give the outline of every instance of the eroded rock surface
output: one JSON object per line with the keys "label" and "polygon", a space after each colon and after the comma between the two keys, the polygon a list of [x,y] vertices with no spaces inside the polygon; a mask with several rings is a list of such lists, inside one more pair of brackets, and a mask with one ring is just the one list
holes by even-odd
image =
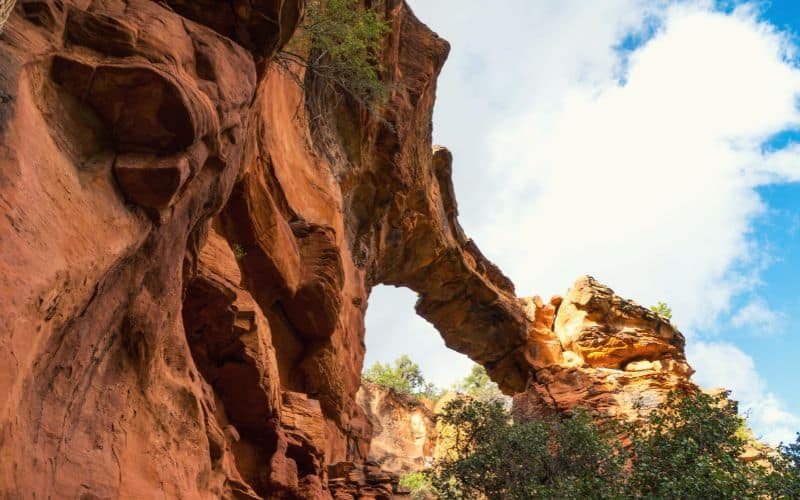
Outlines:
{"label": "eroded rock surface", "polygon": [[416,18],[404,1],[368,2],[391,22],[380,61],[392,96],[373,114],[309,76],[301,89],[294,76],[269,64],[271,58],[292,35],[305,9],[304,0],[197,1],[103,0],[19,0],[0,39],[0,285],[0,496],[48,498],[382,498],[392,492],[397,478],[366,462],[373,423],[356,401],[364,355],[364,316],[371,288],[379,284],[403,285],[419,293],[417,312],[436,326],[448,345],[484,365],[506,394],[524,392],[529,410],[562,409],[588,402],[609,414],[631,387],[648,395],[681,378],[682,338],[667,324],[621,302],[593,284],[561,302],[517,299],[511,282],[461,230],[451,177],[452,154],[430,142],[437,77],[450,47]]}
{"label": "eroded rock surface", "polygon": [[407,473],[422,470],[432,463],[437,442],[437,435],[434,411],[434,402],[402,394],[371,383],[364,383],[357,394],[357,402],[366,413],[373,427],[373,432],[369,452],[369,459],[376,462],[386,471],[401,475]]}
{"label": "eroded rock surface", "polygon": [[[514,411],[519,417],[530,418],[546,413],[570,411],[576,407],[586,408],[599,417],[635,418],[661,402],[669,391],[681,388],[696,389],[689,379],[693,371],[684,357],[684,336],[666,319],[632,301],[617,296],[611,289],[587,275],[576,281],[564,298],[556,297],[546,305],[538,297],[524,300],[538,328],[533,330],[543,353],[534,365],[534,371],[527,390],[514,396]],[[554,348],[556,339],[561,349]]]}
{"label": "eroded rock surface", "polygon": [[[520,361],[528,324],[509,283],[458,227],[449,151],[431,146],[431,119],[436,79],[450,47],[416,19],[404,2],[394,0],[379,7],[392,25],[381,59],[393,94],[377,116],[344,99],[332,97],[310,77],[302,90],[292,76],[269,65],[270,58],[290,37],[305,10],[302,0],[271,0],[238,3],[129,0],[20,0],[0,37],[0,199],[5,215],[0,222],[0,381],[5,389],[0,397],[0,491],[6,496],[67,497],[329,497],[328,466],[344,462],[363,470],[372,428],[356,401],[364,352],[364,315],[370,288],[381,283],[409,286],[421,295],[418,311],[439,326],[449,344],[487,365],[508,391],[524,388],[527,378]],[[370,469],[367,484],[387,484],[380,472]]]}

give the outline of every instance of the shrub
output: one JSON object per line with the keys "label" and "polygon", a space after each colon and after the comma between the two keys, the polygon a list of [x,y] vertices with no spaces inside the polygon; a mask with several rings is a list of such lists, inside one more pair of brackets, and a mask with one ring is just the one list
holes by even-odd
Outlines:
{"label": "shrub", "polygon": [[795,443],[792,443],[787,445],[782,443],[779,447],[779,451],[789,466],[793,468],[800,474],[800,433],[798,433]]}
{"label": "shrub", "polygon": [[431,484],[428,475],[424,472],[412,472],[401,476],[399,483],[400,486],[409,490],[413,499],[418,500],[423,500],[431,498],[434,498]]}
{"label": "shrub", "polygon": [[660,316],[668,320],[672,320],[672,311],[670,307],[664,302],[659,301],[656,305],[650,307],[650,310],[654,312]]}
{"label": "shrub", "polygon": [[391,364],[375,363],[361,375],[363,379],[374,384],[391,389],[401,394],[436,399],[438,396],[438,392],[433,384],[426,382],[417,363],[412,362],[407,355],[402,355]]}
{"label": "shrub", "polygon": [[516,499],[543,498],[595,498],[612,493],[619,481],[615,479],[621,472],[621,455],[609,445],[609,440],[591,424],[591,418],[584,412],[577,412],[573,417],[562,419],[557,418],[521,423],[512,421],[502,403],[497,401],[484,401],[462,398],[449,402],[439,416],[441,424],[454,427],[456,431],[443,457],[436,461],[430,473],[431,483],[440,498],[493,498]]}
{"label": "shrub", "polygon": [[773,498],[800,498],[800,435],[799,433],[795,442],[787,445],[782,443],[778,448],[778,454],[770,457],[769,464],[769,472],[765,480],[769,483]]}
{"label": "shrub", "polygon": [[[444,455],[436,461],[429,474],[436,493],[443,498],[793,498],[800,498],[800,442],[782,446],[771,456],[750,463],[740,459],[747,443],[740,435],[741,421],[734,404],[724,395],[677,393],[669,394],[665,403],[636,424],[618,424],[611,422],[601,430],[584,411],[577,410],[572,417],[555,417],[529,422],[515,422],[499,402],[463,399],[451,401],[438,417],[442,423],[456,429]],[[629,437],[629,448],[622,447],[620,435]]]}
{"label": "shrub", "polygon": [[236,259],[236,260],[240,260],[244,258],[247,254],[247,253],[241,245],[237,243],[233,243],[231,246],[233,252]]}
{"label": "shrub", "polygon": [[468,395],[473,398],[486,401],[490,401],[494,400],[503,401],[507,398],[502,393],[496,383],[491,380],[483,366],[475,364],[468,375],[464,379],[455,385],[454,389],[458,392]]}
{"label": "shrub", "polygon": [[671,392],[663,404],[651,412],[646,419],[646,425],[630,425],[632,468],[629,489],[637,495],[659,498],[728,498],[753,495],[761,487],[758,466],[741,461],[739,457],[744,451],[746,442],[740,434],[741,420],[736,412],[736,405],[727,400],[727,395],[687,394]]}
{"label": "shrub", "polygon": [[[291,72],[291,64],[298,64],[314,77],[336,92],[343,91],[361,103],[368,104],[386,97],[387,89],[380,77],[381,68],[379,60],[383,37],[390,31],[388,23],[372,10],[360,8],[358,0],[310,0],[304,21],[290,44],[276,55],[275,62]],[[302,87],[303,82],[297,80]]]}

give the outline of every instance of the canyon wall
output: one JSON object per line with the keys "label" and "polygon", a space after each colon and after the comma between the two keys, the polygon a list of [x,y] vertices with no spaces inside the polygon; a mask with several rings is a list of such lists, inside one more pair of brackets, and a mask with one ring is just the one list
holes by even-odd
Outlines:
{"label": "canyon wall", "polygon": [[379,464],[386,471],[400,475],[425,469],[430,466],[434,458],[438,439],[435,416],[436,402],[431,400],[403,394],[376,384],[365,382],[357,393],[357,402],[365,412],[372,426],[373,432],[370,445],[368,459]]}
{"label": "canyon wall", "polygon": [[246,2],[236,10],[225,1],[19,0],[0,38],[0,198],[5,216],[0,221],[0,382],[6,389],[0,397],[0,491],[7,496],[68,497],[231,497],[329,497],[328,473],[354,475],[342,462],[364,462],[372,427],[355,401],[364,353],[364,314],[370,289],[381,282],[411,287],[421,295],[418,311],[438,325],[450,344],[482,362],[501,366],[497,376],[510,387],[524,388],[525,375],[512,367],[525,337],[525,320],[508,281],[460,231],[450,175],[450,153],[431,146],[431,117],[437,76],[449,46],[415,18],[403,1],[374,4],[392,24],[381,59],[392,94],[376,115],[307,76],[301,89],[293,76],[271,65],[269,60],[290,37],[304,12],[302,0]]}
{"label": "canyon wall", "polygon": [[[640,372],[655,380],[682,367],[682,337],[646,310],[625,307],[600,287],[558,303],[516,299],[513,285],[461,230],[451,176],[452,154],[430,143],[437,77],[450,48],[399,0],[366,2],[391,23],[380,60],[391,95],[377,111],[370,111],[297,68],[301,80],[270,63],[303,18],[305,0],[162,0],[18,0],[0,38],[0,295],[0,496],[14,498],[382,498],[391,494],[394,478],[365,464],[373,425],[356,401],[364,355],[364,317],[371,288],[381,283],[407,287],[420,294],[416,311],[436,326],[448,346],[478,361],[507,394],[516,394],[528,414],[588,402],[599,412],[612,412],[618,395]],[[644,349],[630,338],[655,328]],[[566,313],[598,328],[576,328]]]}

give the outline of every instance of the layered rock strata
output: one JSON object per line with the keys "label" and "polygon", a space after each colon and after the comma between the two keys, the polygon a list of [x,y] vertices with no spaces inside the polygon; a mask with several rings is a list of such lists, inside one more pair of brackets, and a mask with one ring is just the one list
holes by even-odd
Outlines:
{"label": "layered rock strata", "polygon": [[[605,375],[644,361],[662,363],[653,373],[674,373],[667,362],[681,359],[677,351],[652,346],[632,357],[636,342],[625,337],[619,347],[600,331],[578,331],[565,321],[562,335],[549,326],[557,305],[517,300],[512,284],[461,230],[451,178],[452,158],[447,149],[431,147],[431,118],[438,75],[450,47],[416,18],[404,1],[365,2],[391,23],[380,60],[392,95],[377,111],[369,111],[311,75],[292,75],[269,64],[303,19],[304,0],[197,1],[103,0],[19,0],[0,36],[0,282],[0,482],[0,496],[50,498],[343,498],[385,495],[392,478],[365,466],[373,425],[356,402],[364,353],[364,316],[371,288],[379,284],[403,285],[419,293],[417,312],[436,326],[448,345],[482,364],[507,394],[526,391],[532,408],[561,408],[614,391]],[[648,343],[670,341],[660,329]],[[571,351],[581,363],[563,365]],[[613,396],[597,408],[610,411]]]}
{"label": "layered rock strata", "polygon": [[541,348],[539,358],[532,366],[532,374],[526,391],[514,395],[514,410],[518,417],[529,418],[552,412],[568,412],[577,407],[588,409],[599,418],[612,417],[635,419],[662,401],[668,392],[677,389],[698,390],[689,378],[693,372],[684,355],[685,338],[668,320],[630,300],[619,297],[611,289],[587,275],[577,280],[565,297],[555,297],[547,304],[538,297],[522,300],[535,326],[531,333]]}
{"label": "layered rock strata", "polygon": [[329,497],[328,466],[366,460],[371,426],[355,401],[364,352],[363,319],[370,288],[381,283],[409,286],[421,294],[418,311],[438,325],[450,345],[489,365],[509,389],[525,387],[518,349],[525,343],[526,321],[507,280],[460,230],[450,176],[450,153],[431,147],[431,117],[436,79],[449,47],[418,20],[402,1],[374,5],[392,24],[381,59],[392,94],[376,115],[307,76],[301,89],[294,78],[268,63],[290,36],[303,13],[302,0],[265,0],[229,9],[227,3],[130,0],[19,0],[0,38],[0,199],[5,215],[0,222],[0,384],[0,491],[6,496],[69,497]]}

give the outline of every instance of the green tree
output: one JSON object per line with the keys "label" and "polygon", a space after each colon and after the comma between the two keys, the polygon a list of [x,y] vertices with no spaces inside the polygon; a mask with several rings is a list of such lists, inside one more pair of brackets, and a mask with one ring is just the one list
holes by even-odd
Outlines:
{"label": "green tree", "polygon": [[474,398],[487,401],[496,400],[500,401],[506,399],[495,382],[491,380],[483,366],[474,364],[469,374],[463,379],[455,385],[454,389],[458,392],[466,394]]}
{"label": "green tree", "polygon": [[444,456],[435,462],[430,474],[432,485],[440,498],[454,499],[471,498],[511,499],[550,498],[584,498],[613,497],[620,482],[618,478],[622,472],[622,455],[609,444],[611,440],[591,424],[591,418],[584,412],[579,411],[569,418],[554,418],[522,423],[513,421],[501,402],[462,398],[448,403],[438,418],[441,425],[454,427],[456,431]]}
{"label": "green tree", "polygon": [[664,318],[668,320],[672,320],[672,311],[670,307],[664,302],[659,301],[656,305],[650,307],[650,310],[654,312]]}
{"label": "green tree", "polygon": [[800,475],[800,434],[798,432],[795,443],[787,444],[782,443],[779,447],[780,453],[787,462],[787,464],[796,470]]}
{"label": "green tree", "polygon": [[704,393],[690,394],[671,392],[663,404],[650,413],[643,424],[630,426],[632,465],[630,488],[636,495],[651,498],[730,498],[753,495],[763,488],[760,466],[744,462],[738,458],[744,452],[746,443],[740,432],[741,420],[736,412],[736,405],[727,399],[727,394],[713,395]]}
{"label": "green tree", "polygon": [[429,477],[425,472],[418,471],[406,474],[400,477],[399,481],[399,485],[409,491],[413,500],[424,500],[434,498],[432,487]]}
{"label": "green tree", "polygon": [[799,433],[795,442],[787,445],[782,443],[778,448],[778,454],[769,457],[769,470],[765,480],[770,486],[770,490],[773,498],[800,498],[800,435]]}
{"label": "green tree", "polygon": [[[361,103],[369,105],[386,97],[387,89],[380,76],[382,69],[379,63],[383,37],[390,31],[389,24],[375,11],[361,7],[359,0],[310,0],[304,20],[290,44],[276,55],[275,62],[294,75],[292,66],[296,65],[305,68],[307,75],[318,79],[336,93],[344,91]],[[304,87],[304,82],[297,78],[297,82]]]}
{"label": "green tree", "polygon": [[[740,458],[747,444],[740,431],[741,423],[735,404],[722,395],[674,392],[668,395],[665,403],[634,424],[606,423],[601,430],[586,413],[578,410],[572,417],[554,418],[515,423],[501,403],[464,398],[450,402],[439,416],[440,423],[455,428],[450,447],[429,472],[433,486],[441,498],[525,499],[530,498],[637,498],[679,499],[766,498],[800,498],[800,440],[756,461],[745,461]],[[623,448],[621,436],[625,436],[629,446]]]}
{"label": "green tree", "polygon": [[426,381],[417,363],[413,362],[405,353],[395,360],[392,364],[376,362],[361,375],[363,379],[374,384],[382,386],[403,394],[435,399],[438,393],[434,385]]}

